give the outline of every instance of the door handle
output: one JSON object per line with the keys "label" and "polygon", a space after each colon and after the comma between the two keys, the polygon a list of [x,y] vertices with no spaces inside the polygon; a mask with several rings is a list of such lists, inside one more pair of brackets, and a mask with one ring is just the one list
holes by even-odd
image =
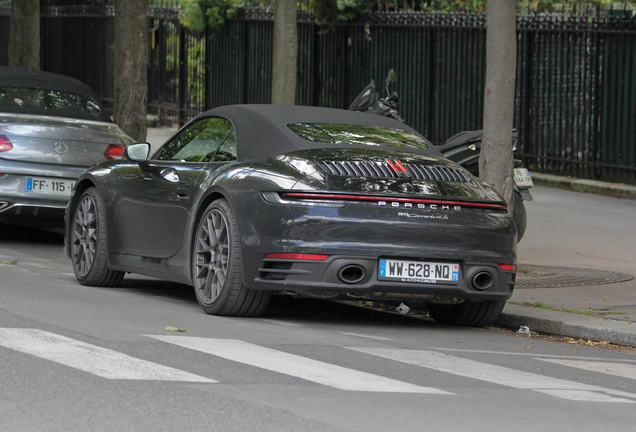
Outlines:
{"label": "door handle", "polygon": [[175,195],[179,198],[186,198],[188,194],[188,189],[184,188],[180,188],[175,191]]}

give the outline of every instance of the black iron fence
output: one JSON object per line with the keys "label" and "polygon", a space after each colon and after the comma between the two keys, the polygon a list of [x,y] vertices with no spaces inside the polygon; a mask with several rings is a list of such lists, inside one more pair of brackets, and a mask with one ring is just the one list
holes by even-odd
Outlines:
{"label": "black iron fence", "polygon": [[[580,8],[565,12],[519,13],[518,18],[518,47],[515,125],[519,132],[519,153],[531,168],[545,172],[636,183],[636,15],[629,9]],[[398,79],[393,88],[400,94],[402,115],[408,123],[438,144],[457,132],[482,128],[485,63],[485,14],[463,8],[452,12],[374,12],[360,17],[355,23],[334,26],[317,24],[311,15],[300,11],[298,24],[299,48],[296,96],[297,104],[345,108],[372,78],[380,87],[390,67],[396,69]],[[207,108],[232,103],[269,103],[271,87],[273,22],[270,8],[245,8],[241,16],[216,30],[208,28],[202,33],[185,29],[179,22],[176,9],[164,5],[173,0],[156,0],[149,9],[149,112],[156,116],[157,123],[182,123]],[[103,6],[49,6],[43,10],[42,69],[75,76],[92,86],[109,105],[113,96],[112,75],[113,9]],[[0,64],[7,64],[8,12],[0,7]]]}

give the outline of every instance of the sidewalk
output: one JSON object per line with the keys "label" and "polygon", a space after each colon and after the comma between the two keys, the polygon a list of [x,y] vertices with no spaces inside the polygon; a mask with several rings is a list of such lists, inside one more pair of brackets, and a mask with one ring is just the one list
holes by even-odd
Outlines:
{"label": "sidewalk", "polygon": [[[531,331],[565,336],[579,339],[608,342],[636,347],[636,281],[632,278],[636,273],[636,186],[577,179],[537,173],[531,173],[535,186],[531,191],[535,199],[526,203],[528,227],[525,237],[518,245],[519,262],[517,285],[498,322],[501,326],[515,330],[525,326]],[[149,128],[147,139],[154,151],[176,132],[177,128]],[[620,214],[609,210],[620,209]]]}
{"label": "sidewalk", "polygon": [[173,127],[164,127],[158,128],[154,127],[150,128],[150,126],[147,130],[147,134],[146,141],[151,144],[151,154],[153,153],[163,144],[179,130]]}
{"label": "sidewalk", "polygon": [[528,231],[518,246],[518,274],[517,285],[499,320],[499,325],[515,330],[525,326],[531,331],[565,336],[579,339],[608,342],[636,347],[636,280],[632,276],[636,275],[636,187],[625,185],[531,173],[536,187],[531,191],[536,200],[525,203],[528,214]]}
{"label": "sidewalk", "polygon": [[574,191],[597,194],[619,198],[632,199],[636,199],[636,186],[614,183],[610,183],[593,180],[581,179],[538,173],[531,173],[532,178],[535,185],[545,186],[559,188]]}

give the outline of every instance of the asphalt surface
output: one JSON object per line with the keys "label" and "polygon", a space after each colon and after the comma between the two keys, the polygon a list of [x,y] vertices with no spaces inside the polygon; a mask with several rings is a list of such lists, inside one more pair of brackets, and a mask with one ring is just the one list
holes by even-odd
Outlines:
{"label": "asphalt surface", "polygon": [[[531,202],[525,202],[528,215],[528,226],[524,239],[518,244],[518,284],[497,325],[515,330],[552,334],[593,341],[604,341],[636,348],[636,264],[636,186],[557,176],[531,172],[535,186],[531,191],[535,199]],[[147,139],[155,150],[177,131],[173,128],[149,128]],[[558,213],[550,212],[546,203],[560,202]]]}

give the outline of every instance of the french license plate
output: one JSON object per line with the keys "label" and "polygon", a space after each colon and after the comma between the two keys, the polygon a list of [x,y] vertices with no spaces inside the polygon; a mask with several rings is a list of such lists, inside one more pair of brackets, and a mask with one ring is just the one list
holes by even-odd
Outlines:
{"label": "french license plate", "polygon": [[74,180],[33,177],[27,177],[26,190],[33,193],[46,195],[67,196],[71,196],[71,191],[74,185]]}
{"label": "french license plate", "polygon": [[445,263],[403,260],[389,259],[379,259],[379,279],[418,283],[458,283],[459,277],[459,265],[455,263]]}
{"label": "french license plate", "polygon": [[527,168],[514,168],[514,176],[515,184],[519,187],[532,187],[533,183],[531,177]]}

